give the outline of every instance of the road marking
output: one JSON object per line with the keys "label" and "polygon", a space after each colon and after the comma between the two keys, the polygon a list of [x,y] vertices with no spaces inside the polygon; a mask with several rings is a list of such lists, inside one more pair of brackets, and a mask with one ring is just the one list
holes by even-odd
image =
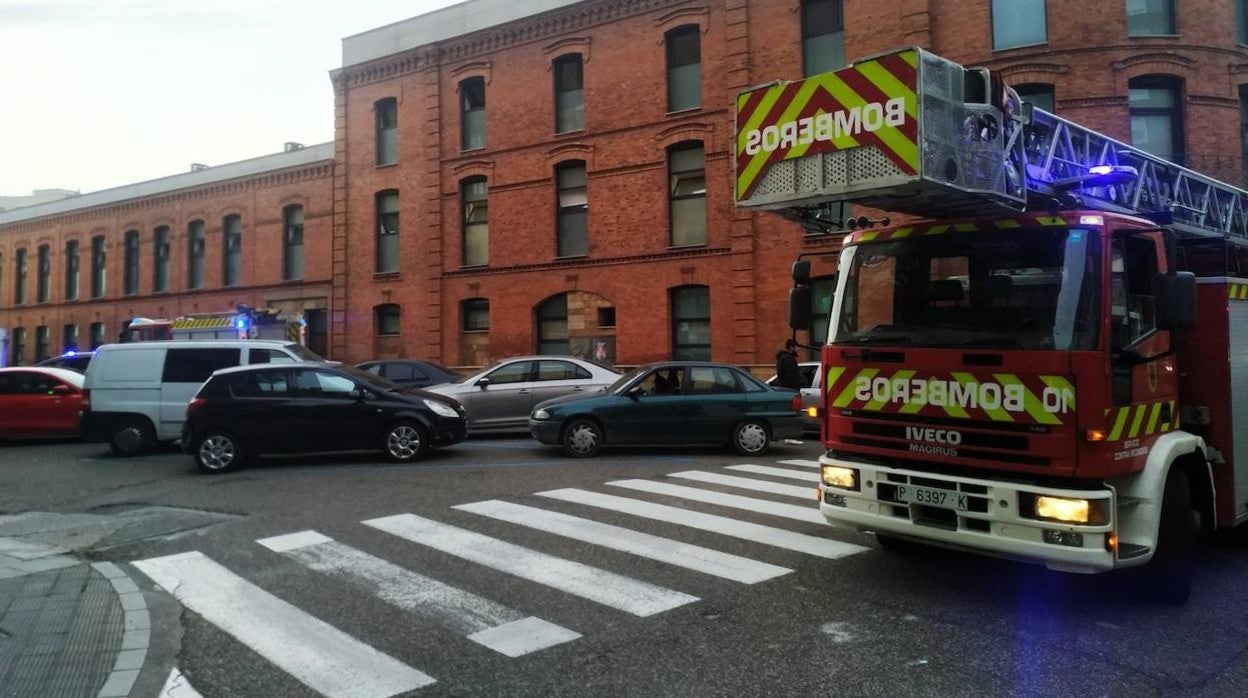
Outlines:
{"label": "road marking", "polygon": [[744,489],[764,492],[807,500],[813,500],[813,489],[809,487],[802,487],[774,482],[701,471],[684,471],[668,474],[668,476]]}
{"label": "road marking", "polygon": [[327,623],[306,613],[252,584],[199,552],[192,552],[137,561],[133,564],[187,607],[307,686],[325,695],[346,698],[396,695],[434,683],[434,679],[365,644]]}
{"label": "road marking", "polygon": [[464,635],[488,648],[510,657],[515,657],[579,638],[580,634],[557,625],[524,614],[491,600],[416,573],[346,545],[314,531],[303,531],[256,541],[261,545],[292,558],[307,567],[371,592],[388,603]]}
{"label": "road marking", "polygon": [[605,483],[612,486],[622,487],[645,492],[676,497],[733,508],[746,510],[805,522],[825,524],[824,518],[814,506],[805,507],[717,492],[650,480],[630,479]]}
{"label": "road marking", "polygon": [[786,460],[776,461],[781,464],[817,468],[821,467],[817,461],[804,459],[790,459]]}
{"label": "road marking", "polygon": [[794,570],[763,562],[626,528],[519,504],[496,500],[457,505],[453,508],[532,528],[554,534],[747,584],[752,584],[788,574]]}
{"label": "road marking", "polygon": [[805,481],[815,483],[819,482],[820,476],[818,473],[812,473],[804,471],[796,471],[788,469],[750,464],[727,466],[727,469],[758,474]]}
{"label": "road marking", "polygon": [[696,601],[696,597],[569,560],[549,555],[460,528],[410,514],[403,514],[361,522],[366,525],[499,571],[552,587],[641,617],[649,616]]}
{"label": "road marking", "polygon": [[829,559],[835,559],[870,550],[865,547],[763,525],[641,500],[571,488],[536,493],[542,496],[582,505],[591,506],[684,526]]}

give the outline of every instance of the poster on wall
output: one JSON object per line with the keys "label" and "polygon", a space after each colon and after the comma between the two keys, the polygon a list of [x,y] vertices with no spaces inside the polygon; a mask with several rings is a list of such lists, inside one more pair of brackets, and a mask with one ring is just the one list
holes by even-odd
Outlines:
{"label": "poster on wall", "polygon": [[614,366],[616,357],[615,337],[610,335],[575,337],[569,339],[570,351],[573,356],[598,363],[605,366]]}

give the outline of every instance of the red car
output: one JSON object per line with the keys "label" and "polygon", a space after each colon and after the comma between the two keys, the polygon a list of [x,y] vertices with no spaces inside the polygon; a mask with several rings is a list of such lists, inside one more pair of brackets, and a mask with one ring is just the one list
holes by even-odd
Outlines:
{"label": "red car", "polygon": [[66,369],[35,367],[0,368],[0,439],[17,438],[31,438],[78,435],[83,396],[83,374]]}

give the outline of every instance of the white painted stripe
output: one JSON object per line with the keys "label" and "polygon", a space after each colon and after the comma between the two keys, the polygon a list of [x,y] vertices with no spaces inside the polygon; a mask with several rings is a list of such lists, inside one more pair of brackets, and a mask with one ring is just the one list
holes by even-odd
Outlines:
{"label": "white painted stripe", "polygon": [[817,483],[820,478],[820,474],[803,471],[796,471],[788,469],[750,464],[728,466],[727,469],[758,474]]}
{"label": "white painted stripe", "polygon": [[605,484],[646,492],[682,498],[722,506],[739,509],[812,523],[827,523],[814,505],[812,495],[812,506],[805,507],[717,492],[650,480],[630,479],[610,482]]}
{"label": "white painted stripe", "polygon": [[763,492],[814,501],[814,488],[791,485],[730,475],[700,471],[685,471],[676,473],[671,473],[667,476]]}
{"label": "white painted stripe", "polygon": [[816,461],[804,459],[790,459],[786,460],[776,461],[781,464],[815,468],[820,468],[819,463]]}
{"label": "white painted stripe", "polygon": [[202,698],[202,695],[190,684],[188,679],[175,667],[170,673],[159,695],[162,698]]}
{"label": "white painted stripe", "polygon": [[327,623],[308,614],[252,584],[200,553],[192,552],[137,561],[133,564],[187,607],[307,686],[327,696],[346,698],[395,695],[434,683],[434,679],[359,641]]}
{"label": "white painted stripe", "polygon": [[635,499],[571,488],[537,493],[538,495],[582,505],[591,506],[702,530],[829,559],[834,559],[866,551],[865,547],[749,522]]}
{"label": "white painted stripe", "polygon": [[752,584],[791,573],[790,569],[703,547],[630,529],[533,507],[497,500],[491,500],[452,507],[462,510],[654,560],[747,584]]}
{"label": "white painted stripe", "polygon": [[[256,541],[261,545],[285,554],[307,567],[358,587],[397,607],[465,635],[489,648],[513,657],[580,638],[578,633],[524,614],[491,600],[416,573],[346,545],[313,531],[304,531]],[[489,632],[505,626],[513,626],[501,635]],[[495,646],[489,643],[495,637],[503,638],[503,645]],[[525,628],[533,631],[532,637],[523,636]],[[305,541],[303,546],[294,545],[298,541]]]}
{"label": "white painted stripe", "polygon": [[460,528],[410,514],[403,514],[361,522],[366,525],[499,571],[542,584],[642,617],[652,615],[699,600],[693,596],[569,560],[549,555]]}

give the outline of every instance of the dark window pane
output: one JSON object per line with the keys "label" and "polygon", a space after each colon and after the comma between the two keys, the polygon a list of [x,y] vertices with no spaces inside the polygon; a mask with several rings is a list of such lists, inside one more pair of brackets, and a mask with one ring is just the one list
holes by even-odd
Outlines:
{"label": "dark window pane", "polygon": [[1037,108],[1053,113],[1055,109],[1054,89],[1052,85],[1039,83],[1030,83],[1016,86],[1016,90],[1022,100],[1032,104]]}
{"label": "dark window pane", "polygon": [[202,287],[204,283],[204,267],[206,239],[204,221],[198,220],[190,223],[188,227],[188,255],[187,288],[192,289],[197,289]]}
{"label": "dark window pane", "polygon": [[700,106],[701,87],[700,36],[698,27],[684,27],[668,33],[666,43],[668,103],[668,111],[673,112]]}
{"label": "dark window pane", "polygon": [[686,392],[692,394],[704,394],[733,393],[740,392],[734,372],[729,368],[715,367],[692,366],[689,370]]}
{"label": "dark window pane", "polygon": [[578,367],[569,362],[563,361],[554,361],[544,360],[538,362],[538,372],[536,380],[540,381],[569,380],[577,379],[579,376]]}
{"label": "dark window pane", "polygon": [[356,382],[344,376],[316,370],[303,370],[297,372],[296,384],[300,397],[350,399],[356,387]]}
{"label": "dark window pane", "polygon": [[464,213],[463,266],[484,265],[488,263],[488,217],[487,184],[485,179],[465,180],[461,186],[461,201]]}
{"label": "dark window pane", "polygon": [[375,272],[380,273],[397,272],[399,268],[399,198],[398,192],[388,192],[377,196],[377,223],[378,227],[376,247]]}
{"label": "dark window pane", "polygon": [[231,379],[230,388],[234,397],[247,398],[282,398],[291,396],[288,370],[263,370],[237,374]]}
{"label": "dark window pane", "polygon": [[165,226],[160,226],[155,229],[153,239],[153,261],[154,265],[153,276],[153,292],[159,292],[168,291],[170,246],[169,228]]}
{"label": "dark window pane", "polygon": [[1172,35],[1176,33],[1174,21],[1174,5],[1173,0],[1126,0],[1126,8],[1128,36]]}
{"label": "dark window pane", "polygon": [[463,330],[468,331],[481,331],[489,329],[489,301],[485,299],[470,299],[463,302]]}
{"label": "dark window pane", "polygon": [[582,129],[584,122],[583,97],[583,78],[581,57],[577,55],[560,58],[554,63],[555,86],[556,132],[560,133]]}
{"label": "dark window pane", "polygon": [[35,362],[39,362],[49,358],[49,328],[44,325],[36,327],[36,337]]}
{"label": "dark window pane", "polygon": [[223,220],[223,285],[228,286],[238,285],[241,281],[242,245],[242,230],[241,217],[237,215],[230,215]]}
{"label": "dark window pane", "polygon": [[100,322],[90,324],[90,349],[93,350],[97,349],[105,343],[105,328],[104,323]]}
{"label": "dark window pane", "polygon": [[613,307],[599,307],[597,313],[598,317],[597,322],[598,327],[605,328],[614,327],[616,323],[616,309]]}
{"label": "dark window pane", "polygon": [[400,307],[395,304],[378,305],[376,310],[377,332],[380,335],[398,335],[401,329],[400,316]]}
{"label": "dark window pane", "polygon": [[476,77],[465,80],[460,83],[461,107],[461,148],[465,150],[481,148],[485,146],[485,84],[483,78]]}
{"label": "dark window pane", "polygon": [[91,249],[91,298],[102,298],[105,292],[105,266],[106,262],[105,239],[102,235],[92,238]]}
{"label": "dark window pane", "polygon": [[1043,43],[1047,42],[1047,17],[1045,0],[992,0],[993,49],[998,50]]}
{"label": "dark window pane", "polygon": [[494,385],[502,384],[517,383],[531,380],[533,370],[532,361],[519,361],[502,366],[486,375]]}
{"label": "dark window pane", "polygon": [[302,278],[304,254],[303,237],[304,229],[303,225],[304,217],[302,206],[288,206],[283,210],[284,230],[283,280],[297,280]]}
{"label": "dark window pane", "polygon": [[381,165],[397,163],[398,151],[397,102],[392,98],[379,101],[375,104],[376,124],[376,164]]}
{"label": "dark window pane", "polygon": [[711,340],[710,335],[710,308],[709,289],[703,285],[674,289],[671,296],[673,358],[684,360],[709,360]]}
{"label": "dark window pane", "polygon": [[49,245],[42,245],[38,247],[37,256],[37,302],[42,303],[48,302],[50,294],[50,278],[51,272],[50,249]]}
{"label": "dark window pane", "polygon": [[201,383],[209,378],[214,371],[239,365],[241,353],[239,349],[227,348],[171,348],[167,351],[161,379],[166,382]]}
{"label": "dark window pane", "polygon": [[124,238],[124,281],[123,294],[128,295],[138,294],[139,264],[139,231],[127,231]]}
{"label": "dark window pane", "polygon": [[538,339],[537,354],[566,354],[570,352],[567,315],[567,294],[560,294],[543,303],[537,310],[538,330]]}

